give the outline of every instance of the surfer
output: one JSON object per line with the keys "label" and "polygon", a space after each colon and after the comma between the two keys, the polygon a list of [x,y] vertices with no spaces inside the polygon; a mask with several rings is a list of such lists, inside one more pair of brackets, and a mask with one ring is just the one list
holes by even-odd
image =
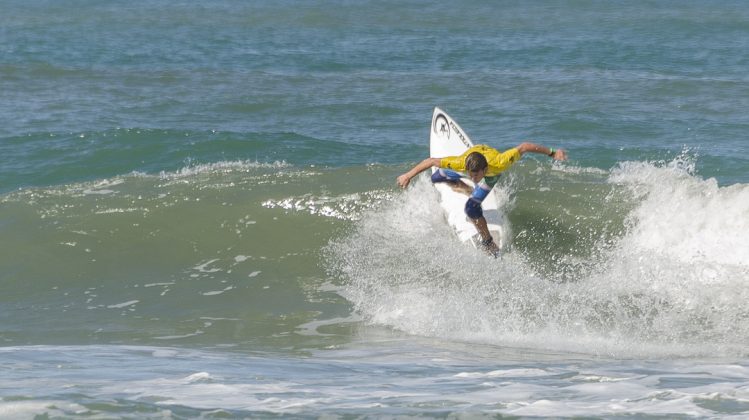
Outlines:
{"label": "surfer", "polygon": [[[534,153],[545,154],[553,159],[562,161],[567,159],[567,152],[562,149],[554,149],[528,142],[524,142],[515,147],[502,152],[486,145],[477,145],[470,148],[461,155],[438,158],[427,158],[415,166],[409,171],[397,177],[397,182],[400,187],[405,188],[409,185],[411,179],[425,170],[434,167],[439,169],[432,174],[432,182],[448,182],[455,189],[470,195],[465,206],[465,213],[476,227],[482,239],[481,244],[487,252],[495,256],[500,252],[488,229],[481,205],[499,179],[499,175],[520,159],[524,153]],[[470,178],[476,185],[473,189],[467,184],[461,181],[462,176]]]}

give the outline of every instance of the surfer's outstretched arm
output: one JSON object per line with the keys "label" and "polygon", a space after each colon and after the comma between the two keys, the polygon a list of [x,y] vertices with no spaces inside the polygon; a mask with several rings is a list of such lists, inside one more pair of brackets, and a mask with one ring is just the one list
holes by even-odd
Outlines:
{"label": "surfer's outstretched arm", "polygon": [[556,160],[562,161],[567,160],[567,152],[563,149],[555,149],[540,145],[529,142],[524,142],[516,147],[521,155],[528,152],[535,153],[544,154]]}
{"label": "surfer's outstretched arm", "polygon": [[423,171],[432,167],[439,167],[441,159],[439,158],[427,158],[423,160],[423,161],[416,165],[409,171],[397,177],[397,183],[400,187],[405,188],[409,185],[411,179]]}

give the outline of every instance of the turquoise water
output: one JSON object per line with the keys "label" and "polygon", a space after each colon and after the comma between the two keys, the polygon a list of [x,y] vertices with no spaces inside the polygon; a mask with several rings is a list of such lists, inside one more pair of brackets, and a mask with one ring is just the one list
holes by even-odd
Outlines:
{"label": "turquoise water", "polygon": [[[749,324],[746,308],[749,274],[749,113],[749,11],[742,2],[468,2],[450,6],[426,2],[311,1],[189,3],[191,2],[6,1],[0,16],[0,356],[0,417],[60,417],[126,418],[479,416],[685,418],[742,417],[749,411]],[[418,178],[406,192],[395,187],[395,177],[426,156],[429,122],[434,105],[447,110],[476,141],[503,149],[527,140],[568,150],[571,160],[561,164],[531,155],[512,168],[497,187],[511,224],[512,248],[497,262],[460,245],[448,229],[428,179]]]}

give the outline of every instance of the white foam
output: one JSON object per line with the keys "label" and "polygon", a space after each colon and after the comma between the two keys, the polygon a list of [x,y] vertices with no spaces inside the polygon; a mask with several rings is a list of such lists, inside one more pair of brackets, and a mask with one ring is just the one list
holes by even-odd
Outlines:
{"label": "white foam", "polygon": [[94,214],[108,214],[129,213],[140,212],[147,213],[151,211],[146,208],[132,208],[112,208],[101,210],[97,210]]}
{"label": "white foam", "polygon": [[114,309],[119,309],[134,305],[140,302],[139,300],[133,300],[117,304],[109,305],[108,304],[107,308]]}
{"label": "white foam", "polygon": [[[587,167],[575,166],[567,163],[563,163],[555,161],[551,167],[552,172],[557,172],[569,174],[577,174],[575,175],[583,174],[606,175],[608,174],[608,171],[599,168],[591,167]],[[534,173],[541,173],[543,170],[543,168],[538,168]]]}
{"label": "white foam", "polygon": [[206,268],[211,265],[217,261],[219,261],[219,259],[212,259],[201,263],[192,269],[202,273],[212,273],[222,271],[221,269],[217,268]]}
{"label": "white foam", "polygon": [[147,288],[151,287],[164,286],[170,286],[176,284],[175,282],[162,282],[158,283],[153,283],[145,284],[143,287]]}
{"label": "white foam", "polygon": [[361,320],[358,316],[354,315],[344,318],[341,317],[322,320],[316,320],[300,325],[296,329],[296,333],[300,335],[311,336],[317,336],[336,335],[334,334],[325,334],[318,331],[318,328],[330,325],[334,325],[358,322]]}
{"label": "white foam", "polygon": [[245,172],[260,169],[281,169],[291,167],[284,161],[278,161],[269,163],[245,160],[239,160],[237,161],[225,161],[203,164],[189,165],[175,172],[168,172],[162,171],[159,175],[161,179],[170,180],[191,177],[201,174],[214,173]]}
{"label": "white foam", "polygon": [[82,193],[86,195],[107,195],[114,194],[116,191],[110,188],[116,186],[123,184],[126,181],[120,177],[117,177],[112,179],[107,179],[90,183],[84,185]]}
{"label": "white foam", "polygon": [[34,418],[42,414],[46,417],[66,417],[75,414],[81,414],[87,411],[85,407],[76,403],[72,403],[61,400],[36,400],[32,401],[0,401],[0,418],[10,419]]}
{"label": "white foam", "polygon": [[152,352],[153,357],[162,358],[171,358],[176,357],[179,353],[178,351],[171,349],[157,349]]}
{"label": "white foam", "polygon": [[373,208],[384,202],[392,200],[393,196],[391,190],[375,190],[337,196],[315,196],[311,194],[306,194],[300,197],[290,197],[279,200],[270,199],[263,202],[262,206],[268,208],[280,208],[288,211],[303,212],[314,215],[344,220],[359,220],[362,214],[365,210]]}
{"label": "white foam", "polygon": [[530,368],[528,369],[518,369],[496,370],[484,373],[485,372],[462,372],[455,375],[455,377],[466,378],[487,378],[510,377],[529,377],[548,376],[549,372],[539,369]]}
{"label": "white foam", "polygon": [[526,403],[517,403],[509,404],[506,413],[519,416],[546,416],[573,417],[580,416],[587,417],[592,412],[602,416],[608,416],[640,414],[669,416],[670,415],[684,415],[696,417],[708,417],[712,412],[698,406],[688,398],[684,398],[664,401],[653,398],[654,399],[633,401],[628,399],[615,399],[608,401],[585,402],[581,401],[555,401],[543,399]]}
{"label": "white foam", "polygon": [[187,383],[196,383],[209,381],[215,379],[207,372],[199,372],[194,374],[187,376],[189,377],[184,378],[184,382]]}
{"label": "white foam", "polygon": [[115,191],[110,189],[92,190],[88,189],[83,191],[84,194],[89,195],[106,195],[115,193]]}
{"label": "white foam", "polygon": [[205,332],[201,330],[196,330],[195,332],[181,335],[180,335],[158,336],[153,338],[160,340],[172,340],[179,339],[188,338],[201,335]]}
{"label": "white foam", "polygon": [[742,184],[720,187],[715,179],[704,180],[692,175],[694,161],[687,157],[682,157],[670,163],[658,165],[645,162],[630,162],[622,164],[612,173],[611,181],[627,186],[635,197],[643,200],[630,217],[633,228],[629,236],[626,246],[638,248],[646,252],[652,252],[686,263],[702,262],[712,264],[749,266],[749,185]]}
{"label": "white foam", "polygon": [[221,290],[205,292],[201,294],[205,296],[213,296],[222,294],[226,292],[227,291],[234,289],[234,288],[232,285]]}
{"label": "white foam", "polygon": [[[495,346],[457,346],[453,343],[410,337],[384,340],[375,336],[339,349],[326,349],[298,356],[256,353],[127,346],[28,346],[0,348],[7,371],[0,379],[0,416],[13,418],[40,415],[67,417],[79,414],[104,418],[110,413],[95,407],[116,400],[118,409],[128,412],[146,401],[164,409],[241,411],[243,417],[273,414],[284,416],[302,415],[320,417],[344,413],[364,417],[386,412],[395,416],[453,416],[468,413],[537,417],[691,416],[709,418],[732,414],[739,418],[747,414],[749,379],[746,366],[733,363],[686,361],[658,361],[571,359],[525,351],[514,356]],[[86,408],[65,399],[69,393],[73,399],[86,395]],[[9,400],[20,395],[33,400]],[[75,393],[60,392],[66,389],[76,389]]]}

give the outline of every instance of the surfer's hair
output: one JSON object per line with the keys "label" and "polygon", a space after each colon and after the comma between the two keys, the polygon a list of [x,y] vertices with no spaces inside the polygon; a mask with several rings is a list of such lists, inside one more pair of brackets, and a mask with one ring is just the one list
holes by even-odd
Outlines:
{"label": "surfer's hair", "polygon": [[484,155],[478,152],[472,152],[466,157],[465,162],[465,166],[467,171],[472,172],[483,170],[488,167],[488,163]]}

